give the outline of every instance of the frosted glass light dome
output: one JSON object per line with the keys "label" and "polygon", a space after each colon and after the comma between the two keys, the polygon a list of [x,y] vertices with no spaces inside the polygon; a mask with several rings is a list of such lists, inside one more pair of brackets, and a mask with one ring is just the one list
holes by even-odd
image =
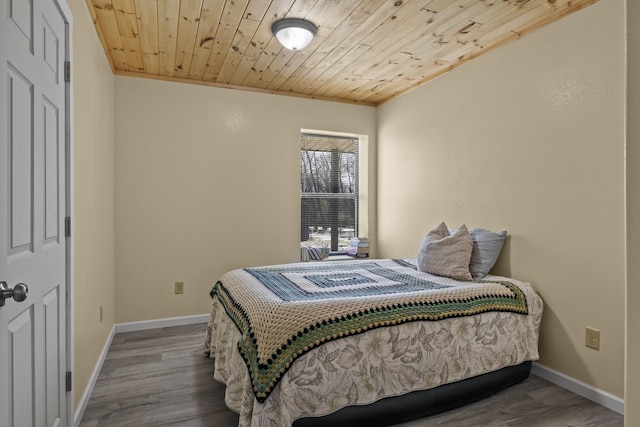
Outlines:
{"label": "frosted glass light dome", "polygon": [[317,32],[317,27],[310,22],[302,19],[294,18],[287,18],[275,22],[272,26],[272,32],[284,47],[291,50],[299,50],[304,48],[310,43]]}

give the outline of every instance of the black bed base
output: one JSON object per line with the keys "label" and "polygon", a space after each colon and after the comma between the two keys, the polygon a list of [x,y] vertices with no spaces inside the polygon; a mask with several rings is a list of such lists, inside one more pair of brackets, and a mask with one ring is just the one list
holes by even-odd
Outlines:
{"label": "black bed base", "polygon": [[385,398],[368,405],[346,407],[334,413],[325,416],[298,419],[293,423],[294,427],[346,426],[367,425],[367,427],[386,426],[409,421],[421,418],[468,404],[496,393],[522,381],[528,377],[531,371],[532,361],[526,361],[518,365],[505,367],[499,370],[456,382],[442,385],[436,388],[412,392],[401,396]]}

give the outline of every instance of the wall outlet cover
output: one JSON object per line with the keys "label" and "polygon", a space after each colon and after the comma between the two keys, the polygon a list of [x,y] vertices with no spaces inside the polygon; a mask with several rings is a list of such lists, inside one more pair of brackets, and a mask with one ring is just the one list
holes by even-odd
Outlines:
{"label": "wall outlet cover", "polygon": [[184,282],[175,282],[175,294],[183,294],[184,290]]}
{"label": "wall outlet cover", "polygon": [[597,350],[601,349],[600,348],[600,331],[593,328],[587,327],[585,337],[585,345],[590,348]]}

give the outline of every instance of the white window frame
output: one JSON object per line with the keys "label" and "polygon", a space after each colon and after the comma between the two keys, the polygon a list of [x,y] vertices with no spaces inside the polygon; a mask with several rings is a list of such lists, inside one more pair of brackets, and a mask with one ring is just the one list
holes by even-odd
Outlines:
{"label": "white window frame", "polygon": [[[356,174],[356,191],[355,210],[356,226],[354,232],[354,237],[363,237],[367,235],[369,230],[368,223],[369,216],[367,203],[369,199],[368,194],[368,136],[349,133],[331,132],[307,129],[302,129],[300,133],[300,140],[304,134],[352,139],[356,139],[356,159],[357,163]],[[320,194],[327,197],[346,198],[353,197],[346,194],[343,196],[335,193]],[[299,213],[301,242],[302,242],[302,212]],[[345,251],[331,251],[331,255],[339,255]],[[301,193],[301,198],[300,209],[302,209],[302,198],[306,196]],[[305,197],[318,197],[318,194],[311,194]]]}

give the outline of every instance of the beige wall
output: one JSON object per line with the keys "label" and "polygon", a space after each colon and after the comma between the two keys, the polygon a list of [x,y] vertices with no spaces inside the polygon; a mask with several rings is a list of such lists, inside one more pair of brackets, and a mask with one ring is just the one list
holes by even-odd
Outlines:
{"label": "beige wall", "polygon": [[[624,189],[624,94],[625,34],[624,3],[617,0],[603,0],[517,41],[496,50],[379,108],[378,129],[378,242],[382,257],[415,257],[423,234],[444,220],[453,228],[463,224],[495,230],[507,229],[510,235],[496,272],[531,282],[546,302],[540,337],[541,364],[622,398],[623,390],[625,280]],[[601,351],[595,351],[584,346],[585,326],[601,330]]]}
{"label": "beige wall", "polygon": [[[73,221],[74,263],[73,280],[74,308],[74,396],[75,406],[84,392],[114,323],[114,288],[115,278],[114,243],[114,78],[94,28],[84,0],[67,0],[73,15],[73,65],[72,72],[74,96],[73,138],[74,188],[75,203],[72,217]],[[104,318],[100,323],[100,306],[102,306]]]}
{"label": "beige wall", "polygon": [[626,178],[626,192],[627,208],[626,212],[627,238],[627,252],[626,329],[625,388],[625,425],[630,426],[640,425],[640,335],[635,327],[640,324],[640,265],[637,261],[640,257],[640,175],[638,167],[640,162],[640,4],[637,0],[626,0],[627,12],[627,123]]}
{"label": "beige wall", "polygon": [[[375,146],[376,108],[127,77],[116,78],[116,323],[209,313],[210,304],[208,293],[215,282],[224,272],[237,267],[298,261],[299,257],[299,136],[301,129],[309,129],[366,134],[371,137],[370,146]],[[174,295],[175,281],[184,281],[184,295]]]}

